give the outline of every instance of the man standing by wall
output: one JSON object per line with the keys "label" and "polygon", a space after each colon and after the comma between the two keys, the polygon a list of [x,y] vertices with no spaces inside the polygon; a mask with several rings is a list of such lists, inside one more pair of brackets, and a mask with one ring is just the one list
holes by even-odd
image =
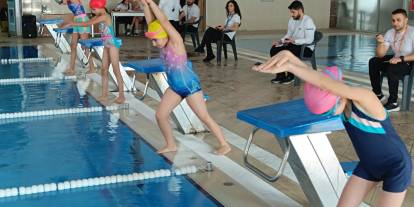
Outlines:
{"label": "man standing by wall", "polygon": [[[270,51],[270,56],[274,56],[279,52],[283,50],[289,50],[298,57],[300,56],[301,48],[303,44],[308,44],[312,43],[314,39],[314,35],[316,27],[312,19],[308,16],[304,14],[304,8],[302,2],[295,0],[290,5],[288,8],[291,14],[291,17],[288,23],[288,30],[285,36],[281,40],[274,42]],[[294,74],[286,72],[288,73],[282,73],[276,74],[275,78],[270,81],[273,83],[289,84],[294,81]],[[313,53],[314,48],[311,46],[306,47],[304,52],[304,56],[311,57]]]}

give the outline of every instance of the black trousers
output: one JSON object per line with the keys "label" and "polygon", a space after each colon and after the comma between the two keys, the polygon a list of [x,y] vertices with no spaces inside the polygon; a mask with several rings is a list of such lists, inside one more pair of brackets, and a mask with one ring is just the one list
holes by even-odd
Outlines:
{"label": "black trousers", "polygon": [[398,99],[398,90],[399,80],[405,75],[409,74],[410,70],[410,66],[409,63],[405,63],[391,64],[387,62],[383,62],[390,60],[394,55],[387,55],[382,58],[374,57],[369,60],[369,73],[372,89],[374,93],[378,95],[382,94],[381,85],[381,72],[385,72],[387,76],[388,80],[389,91],[390,97],[389,95],[388,101],[392,103],[396,103]]}
{"label": "black trousers", "polygon": [[181,35],[183,38],[184,40],[185,36],[185,32],[187,32],[194,33],[198,31],[198,28],[191,25],[179,25],[179,29],[178,31]]}
{"label": "black trousers", "polygon": [[[302,45],[288,44],[279,47],[273,46],[270,50],[270,56],[272,57],[281,51],[286,50],[288,50],[294,54],[295,56],[300,57],[301,49]],[[310,48],[306,47],[305,46],[304,55],[306,57],[311,57],[313,53],[313,52]],[[276,73],[276,77],[280,75],[286,75],[285,73],[279,74],[281,73],[277,74]],[[287,74],[292,75],[294,75],[288,72]]]}
{"label": "black trousers", "polygon": [[[220,40],[221,40],[223,36],[223,32],[220,30],[213,28],[209,27],[205,32],[202,39],[201,44],[200,42],[200,47],[204,48],[205,47],[206,47],[207,53],[207,57],[211,57],[214,56],[211,45],[211,43],[215,43]],[[231,41],[231,39],[226,35],[224,35],[224,40],[227,41]]]}
{"label": "black trousers", "polygon": [[169,21],[176,30],[179,31],[179,21],[169,20]]}

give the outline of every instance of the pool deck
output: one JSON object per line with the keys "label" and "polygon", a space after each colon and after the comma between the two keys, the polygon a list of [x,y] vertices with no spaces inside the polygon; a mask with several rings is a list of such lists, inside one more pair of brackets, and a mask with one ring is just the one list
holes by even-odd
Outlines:
{"label": "pool deck", "polygon": [[[212,134],[188,135],[182,135],[175,131],[174,134],[180,142],[178,152],[166,154],[167,158],[177,166],[189,164],[203,164],[206,159],[217,159],[221,162],[235,164],[234,169],[240,169],[240,172],[230,172],[218,163],[215,171],[208,173],[199,173],[190,177],[225,206],[292,206],[298,205],[309,206],[307,199],[296,181],[287,175],[275,183],[268,183],[260,180],[256,182],[263,182],[263,188],[271,187],[283,193],[296,204],[289,204],[284,201],[272,202],[271,198],[264,198],[246,187],[245,180],[237,179],[241,173],[247,172],[243,164],[240,140],[247,138],[251,130],[251,126],[236,120],[236,111],[257,106],[286,101],[303,97],[302,87],[296,87],[292,85],[276,85],[269,83],[273,76],[255,72],[250,69],[255,61],[265,59],[256,56],[253,51],[250,55],[240,55],[238,62],[234,61],[230,51],[228,60],[222,60],[222,65],[217,65],[214,59],[210,64],[202,62],[203,56],[192,52],[193,48],[188,46],[189,58],[193,61],[194,69],[199,76],[203,89],[212,99],[208,102],[208,108],[211,115],[225,129],[225,134],[234,148],[226,157],[218,158],[208,153],[209,149],[199,148],[195,149],[189,146],[203,143],[213,147],[218,145]],[[164,139],[154,121],[153,114],[158,102],[149,98],[144,101],[150,108],[143,114],[139,104],[135,101],[132,95],[127,94],[127,101],[130,105],[130,110],[123,112],[121,119],[156,148],[161,148]],[[151,47],[151,43],[143,38],[122,37],[124,43],[120,53],[121,61],[135,60],[158,56],[158,50]],[[413,149],[414,143],[414,112],[412,111],[391,113],[392,122],[403,139],[413,159],[414,155]],[[346,132],[342,131],[329,134],[330,141],[340,161],[348,161],[356,159],[356,155]],[[57,57],[51,37],[38,38],[34,39],[8,38],[1,34],[0,46],[13,46],[17,44],[26,44],[31,45],[35,44],[44,45],[44,54]],[[282,153],[273,136],[267,133],[261,132],[257,134],[262,138],[255,139],[255,144],[262,149],[281,158]],[[260,38],[281,35],[283,31],[241,32],[237,37],[244,38]],[[408,190],[404,206],[414,206],[414,188],[414,181]],[[265,161],[266,157],[254,159],[254,162],[267,171],[272,169]],[[87,90],[96,98],[100,92],[100,86],[94,82]],[[364,200],[369,204],[372,204],[380,188],[380,186]],[[342,34],[344,31],[334,30],[322,31],[333,35]],[[350,72],[349,77],[367,78],[367,76]],[[141,80],[145,77],[138,76],[137,79]],[[273,192],[269,189],[261,190],[266,191]],[[352,31],[346,34],[354,34]]]}

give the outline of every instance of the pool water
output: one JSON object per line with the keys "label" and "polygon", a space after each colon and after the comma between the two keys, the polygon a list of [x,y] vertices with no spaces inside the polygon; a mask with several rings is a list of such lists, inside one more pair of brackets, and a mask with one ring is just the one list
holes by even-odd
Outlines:
{"label": "pool water", "polygon": [[[138,134],[134,132],[119,120],[119,114],[106,111],[101,112],[85,113],[34,118],[0,120],[0,177],[0,189],[49,183],[56,183],[69,180],[124,174],[172,168],[171,164],[163,157],[157,154],[153,148]],[[201,189],[187,176],[172,176],[167,177],[124,183],[29,195],[4,198],[0,198],[0,206],[4,207],[25,206],[37,207],[52,206],[97,206],[101,207],[112,206],[223,206]],[[88,94],[81,96],[75,81],[57,81],[55,82],[5,85],[0,85],[0,113],[98,106],[99,104]],[[53,71],[53,66],[47,66],[46,70]],[[25,64],[19,69],[23,71],[27,68]]]}

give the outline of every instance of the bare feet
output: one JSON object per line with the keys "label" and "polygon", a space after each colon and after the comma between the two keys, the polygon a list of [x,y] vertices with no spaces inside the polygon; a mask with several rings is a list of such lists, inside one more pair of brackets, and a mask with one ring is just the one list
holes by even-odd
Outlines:
{"label": "bare feet", "polygon": [[100,96],[98,99],[98,101],[102,102],[106,102],[108,100],[108,96]]}
{"label": "bare feet", "polygon": [[120,104],[124,103],[125,101],[125,97],[124,96],[121,96],[117,97],[114,101],[115,103]]}
{"label": "bare feet", "polygon": [[217,149],[213,152],[217,155],[224,155],[230,152],[231,151],[231,147],[227,144],[225,145],[221,145],[220,148]]}
{"label": "bare feet", "polygon": [[96,69],[88,69],[90,70],[86,71],[86,74],[89,74],[96,73]]}
{"label": "bare feet", "polygon": [[168,153],[169,152],[173,152],[177,151],[177,147],[175,146],[166,146],[162,148],[157,151],[158,154]]}
{"label": "bare feet", "polygon": [[71,76],[75,75],[75,71],[73,70],[68,69],[64,71],[63,74],[67,76]]}

